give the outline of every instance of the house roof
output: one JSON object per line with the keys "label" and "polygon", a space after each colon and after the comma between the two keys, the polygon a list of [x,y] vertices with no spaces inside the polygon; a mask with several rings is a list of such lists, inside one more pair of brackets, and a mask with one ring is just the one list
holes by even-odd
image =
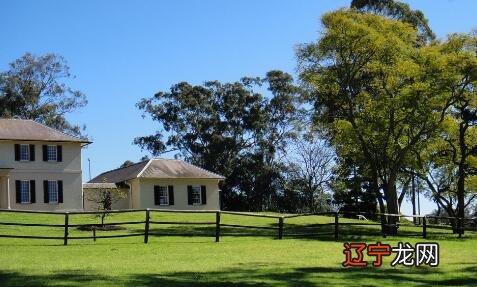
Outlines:
{"label": "house roof", "polygon": [[126,167],[120,168],[103,173],[92,179],[89,183],[115,183],[135,178],[168,179],[176,178],[193,179],[224,179],[224,177],[218,174],[206,170],[181,160],[171,159],[151,159],[146,161],[140,162]]}
{"label": "house roof", "polygon": [[91,143],[89,141],[84,139],[72,136],[34,121],[33,120],[15,119],[0,119],[0,140],[13,140],[36,141],[65,142]]}
{"label": "house roof", "polygon": [[87,183],[115,183],[131,179],[136,178],[143,168],[147,165],[148,161],[144,161],[132,165],[121,168],[116,169],[105,172],[97,176]]}
{"label": "house roof", "polygon": [[98,188],[105,189],[116,189],[118,188],[116,184],[114,183],[84,183],[83,185],[83,189],[100,189]]}

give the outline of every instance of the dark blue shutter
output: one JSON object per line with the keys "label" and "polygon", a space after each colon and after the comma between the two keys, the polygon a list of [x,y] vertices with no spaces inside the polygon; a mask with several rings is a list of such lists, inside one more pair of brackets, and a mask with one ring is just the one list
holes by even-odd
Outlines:
{"label": "dark blue shutter", "polygon": [[44,203],[49,203],[49,199],[48,186],[48,181],[46,180],[43,181],[44,193]]}
{"label": "dark blue shutter", "polygon": [[160,205],[160,187],[158,186],[154,186],[154,204],[156,205]]}
{"label": "dark blue shutter", "polygon": [[193,201],[192,186],[188,185],[190,186],[187,186],[188,200],[188,205],[193,205]]}
{"label": "dark blue shutter", "polygon": [[35,145],[31,144],[30,146],[29,144],[30,154],[30,161],[35,161]]}
{"label": "dark blue shutter", "polygon": [[57,147],[57,162],[62,162],[62,147],[63,146],[59,145]]}
{"label": "dark blue shutter", "polygon": [[21,203],[21,184],[20,180],[16,180],[15,182],[16,192],[16,203]]}
{"label": "dark blue shutter", "polygon": [[20,161],[20,146],[19,144],[15,144],[14,146],[14,150],[15,156],[14,154],[15,161]]}
{"label": "dark blue shutter", "polygon": [[206,204],[207,203],[206,198],[207,198],[206,193],[206,186],[202,185],[201,188],[201,196],[202,204]]}
{"label": "dark blue shutter", "polygon": [[168,185],[169,205],[174,205],[174,188],[171,184],[169,187]]}
{"label": "dark blue shutter", "polygon": [[60,179],[58,182],[57,180],[58,194],[58,203],[63,203],[63,183]]}
{"label": "dark blue shutter", "polygon": [[43,151],[43,161],[47,161],[48,160],[47,153],[47,145],[43,145],[42,147]]}
{"label": "dark blue shutter", "polygon": [[36,190],[35,192],[36,187],[35,184],[35,180],[30,180],[30,203],[35,203],[36,201]]}

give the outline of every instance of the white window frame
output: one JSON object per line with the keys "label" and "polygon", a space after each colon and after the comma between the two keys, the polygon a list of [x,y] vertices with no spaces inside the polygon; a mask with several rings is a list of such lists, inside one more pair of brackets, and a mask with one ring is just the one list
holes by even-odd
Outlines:
{"label": "white window frame", "polygon": [[[193,205],[202,205],[202,200],[201,196],[202,194],[201,190],[201,186],[197,185],[196,186],[192,186],[192,201]],[[195,196],[194,193],[198,193],[198,196]],[[197,199],[198,199],[198,202],[194,201]]]}
{"label": "white window frame", "polygon": [[[48,198],[49,204],[58,204],[59,202],[58,181],[54,181],[48,180]],[[51,195],[55,193],[52,191],[50,191],[50,187],[52,186],[55,186],[56,188],[56,201],[53,201]]]}
{"label": "white window frame", "polygon": [[[57,162],[58,160],[58,156],[57,149],[58,149],[56,145],[47,145],[47,161],[50,162]],[[54,154],[54,160],[52,157],[50,160],[50,155],[53,154]],[[54,149],[54,152],[50,153],[50,148],[52,152]]]}
{"label": "white window frame", "polygon": [[[28,180],[20,180],[20,200],[21,204],[30,204],[31,202],[31,198],[30,181]],[[26,195],[26,199],[28,200],[24,200],[24,195]]]}
{"label": "white window frame", "polygon": [[[26,162],[30,161],[31,157],[30,152],[30,145],[28,144],[20,144],[20,161],[25,162]],[[25,147],[26,149],[26,153],[24,153],[22,152]],[[22,155],[26,155],[26,158],[23,158]]]}
{"label": "white window frame", "polygon": [[168,187],[166,186],[159,186],[159,205],[169,205],[169,194]]}

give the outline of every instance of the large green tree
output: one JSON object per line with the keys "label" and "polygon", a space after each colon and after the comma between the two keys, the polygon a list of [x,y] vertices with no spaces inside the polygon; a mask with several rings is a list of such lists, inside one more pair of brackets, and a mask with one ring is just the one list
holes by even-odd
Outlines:
{"label": "large green tree", "polygon": [[[292,136],[294,132],[292,125],[296,117],[294,100],[297,90],[290,75],[280,71],[271,71],[263,78],[244,78],[237,82],[223,83],[216,81],[209,81],[201,85],[194,86],[184,82],[179,83],[171,87],[170,91],[157,93],[153,97],[141,100],[137,106],[158,123],[158,130],[155,134],[136,138],[134,142],[155,155],[171,152],[178,156],[207,169],[224,175],[226,179],[222,187],[222,208],[256,210],[269,207],[277,188],[277,180],[280,175],[281,164],[275,160],[276,153],[284,148],[288,137]],[[267,87],[269,95],[264,94]]]}
{"label": "large green tree", "polygon": [[68,122],[65,116],[71,112],[86,105],[87,102],[84,94],[67,86],[66,81],[72,77],[67,64],[63,57],[53,54],[47,54],[43,56],[37,56],[27,53],[20,58],[10,63],[8,70],[0,73],[0,117],[13,117],[15,116],[26,119],[31,119],[74,135],[80,135],[81,131],[80,127],[72,124]]}
{"label": "large green tree", "polygon": [[[433,49],[417,45],[418,41],[417,31],[407,24],[372,14],[357,12],[353,10],[340,10],[323,15],[322,20],[324,31],[322,37],[315,43],[304,45],[299,49],[298,56],[300,60],[300,76],[308,92],[306,98],[314,108],[314,122],[328,128],[328,136],[340,157],[352,159],[360,163],[370,176],[372,188],[378,197],[383,197],[388,213],[399,213],[399,197],[397,191],[397,185],[401,170],[408,164],[412,149],[424,148],[430,138],[434,136],[449,104],[441,85],[443,75],[440,66],[440,54]],[[394,223],[397,218],[391,217],[389,223]],[[381,210],[385,209],[382,203]]]}

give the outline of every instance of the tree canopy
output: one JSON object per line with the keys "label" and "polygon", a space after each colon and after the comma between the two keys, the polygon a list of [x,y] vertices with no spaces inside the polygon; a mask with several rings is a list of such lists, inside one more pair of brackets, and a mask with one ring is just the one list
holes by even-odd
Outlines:
{"label": "tree canopy", "polygon": [[420,10],[412,10],[407,3],[391,0],[352,0],[351,7],[364,12],[373,13],[409,24],[418,31],[418,37],[419,43],[424,44],[424,43],[435,39],[435,35],[428,24],[428,21]]}
{"label": "tree canopy", "polygon": [[445,115],[437,135],[432,141],[428,148],[419,153],[415,152],[418,163],[417,173],[427,184],[433,198],[450,216],[464,217],[465,211],[477,194],[477,91],[476,87],[477,81],[477,37],[473,34],[453,34],[445,41],[436,46],[439,53],[443,55],[444,60],[441,64],[441,68],[445,71],[445,88],[450,97],[450,106]]}
{"label": "tree canopy", "polygon": [[81,91],[70,88],[65,82],[73,77],[70,73],[69,68],[64,58],[55,54],[47,54],[43,56],[36,56],[27,52],[20,58],[10,63],[8,70],[0,73],[0,117],[18,117],[26,119],[31,119],[68,133],[75,135],[80,135],[81,131],[80,127],[69,123],[66,118],[66,114],[85,106],[87,102],[85,95]]}
{"label": "tree canopy", "polygon": [[[136,138],[134,142],[155,155],[171,152],[205,168],[223,175],[227,178],[222,188],[222,201],[225,207],[231,207],[256,210],[268,205],[274,191],[272,187],[278,175],[279,164],[274,160],[277,152],[285,147],[285,139],[294,135],[292,124],[296,119],[296,110],[294,102],[298,89],[293,84],[293,79],[290,75],[280,71],[271,71],[263,78],[244,77],[240,81],[229,83],[221,83],[217,81],[209,81],[201,85],[193,86],[185,81],[172,86],[169,92],[159,92],[152,97],[141,100],[137,106],[158,123],[159,129],[156,134]],[[264,86],[270,94],[264,96]]]}

